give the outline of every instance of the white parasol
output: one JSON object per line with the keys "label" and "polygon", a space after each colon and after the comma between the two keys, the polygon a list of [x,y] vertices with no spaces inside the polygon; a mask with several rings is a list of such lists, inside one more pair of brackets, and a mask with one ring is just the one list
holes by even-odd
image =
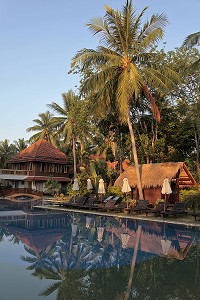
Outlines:
{"label": "white parasol", "polygon": [[106,193],[105,192],[104,180],[102,179],[99,180],[98,192],[101,196],[101,203],[102,201],[102,195]]}
{"label": "white parasol", "polygon": [[73,191],[78,191],[79,189],[78,179],[76,178],[74,179],[73,188],[72,186]]}
{"label": "white parasol", "polygon": [[166,199],[167,195],[172,193],[171,187],[169,181],[170,180],[166,177],[163,182],[161,193],[165,195],[164,210],[165,212],[166,208]]}
{"label": "white parasol", "polygon": [[[131,191],[131,187],[130,186],[127,178],[125,178],[123,179],[123,183],[122,190],[121,191],[125,193],[126,193],[126,200],[127,198],[127,193]],[[127,202],[127,209],[128,207],[128,200]]]}
{"label": "white parasol", "polygon": [[93,188],[92,184],[91,179],[87,179],[87,190],[92,190]]}
{"label": "white parasol", "polygon": [[104,232],[104,227],[100,227],[102,226],[98,227],[97,228],[97,239],[100,243],[102,241]]}
{"label": "white parasol", "polygon": [[85,225],[88,230],[91,226],[91,221],[93,219],[87,216],[86,217],[86,225]]}

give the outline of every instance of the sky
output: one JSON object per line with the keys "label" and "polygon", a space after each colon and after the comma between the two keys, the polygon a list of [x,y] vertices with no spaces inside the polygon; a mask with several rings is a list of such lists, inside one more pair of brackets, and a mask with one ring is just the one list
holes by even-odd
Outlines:
{"label": "sky", "polygon": [[[34,132],[27,133],[26,129],[34,125],[33,120],[38,118],[39,114],[49,110],[47,104],[55,102],[62,106],[62,94],[71,89],[75,92],[79,83],[79,76],[68,74],[72,57],[83,48],[91,48],[95,49],[98,45],[98,39],[88,31],[86,23],[94,17],[103,17],[105,13],[105,4],[115,9],[121,10],[126,0],[7,0],[0,0],[0,142],[6,139],[11,143],[16,140],[23,138],[27,141]],[[148,8],[144,16],[144,21],[150,18],[153,13],[158,14],[164,13],[168,17],[169,24],[165,29],[165,36],[159,45],[167,51],[180,47],[186,37],[190,34],[200,30],[199,14],[200,8],[200,0],[192,0],[188,1],[178,0],[133,0],[132,3],[138,14],[148,5]]]}

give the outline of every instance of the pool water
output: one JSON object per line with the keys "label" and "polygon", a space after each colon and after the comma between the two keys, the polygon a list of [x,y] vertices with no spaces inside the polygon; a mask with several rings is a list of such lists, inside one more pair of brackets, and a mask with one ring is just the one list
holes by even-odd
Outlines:
{"label": "pool water", "polygon": [[40,299],[57,300],[95,299],[99,300],[108,299],[112,300],[116,299],[153,299],[174,299],[178,300],[199,299],[200,289],[200,232],[197,228],[146,221],[140,221],[101,216],[70,213],[33,212],[28,214],[26,219],[13,221],[0,222],[1,237],[0,242],[0,300],[35,300]]}
{"label": "pool water", "polygon": [[18,195],[20,196],[15,196],[15,198],[13,199],[20,200],[30,200],[35,199],[31,196],[23,195]]}

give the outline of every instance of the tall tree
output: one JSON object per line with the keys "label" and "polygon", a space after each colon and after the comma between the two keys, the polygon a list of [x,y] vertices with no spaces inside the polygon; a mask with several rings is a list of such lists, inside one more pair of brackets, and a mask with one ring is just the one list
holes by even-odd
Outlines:
{"label": "tall tree", "polygon": [[20,139],[16,140],[15,139],[14,144],[18,153],[26,148],[27,148],[28,144],[28,140],[27,142],[24,138]]}
{"label": "tall tree", "polygon": [[67,144],[72,140],[73,155],[74,165],[74,176],[75,178],[77,173],[76,154],[76,141],[80,141],[82,148],[83,144],[83,138],[87,139],[86,138],[86,132],[90,133],[89,132],[87,119],[87,110],[85,110],[85,104],[83,100],[71,90],[62,95],[63,101],[63,108],[58,104],[54,102],[47,105],[54,111],[60,115],[53,118],[53,123],[57,128],[57,133],[63,135],[65,143]]}
{"label": "tall tree", "polygon": [[33,122],[37,124],[33,126],[26,129],[27,132],[36,131],[38,132],[34,134],[34,135],[30,137],[30,141],[33,142],[34,142],[42,138],[46,139],[46,140],[54,145],[55,145],[56,141],[55,134],[55,127],[52,121],[53,115],[53,114],[48,111],[44,113],[40,113],[38,116],[40,117],[38,119],[34,119]]}
{"label": "tall tree", "polygon": [[7,163],[16,153],[16,149],[14,145],[13,144],[9,144],[9,140],[5,139],[5,140],[0,142],[0,166],[1,168],[5,168],[7,167]]}
{"label": "tall tree", "polygon": [[[131,138],[133,155],[137,173],[137,178],[139,194],[140,199],[143,199],[142,187],[134,132],[131,120],[131,107],[136,106],[138,99],[141,94],[150,101],[152,110],[156,119],[160,121],[160,113],[153,97],[150,91],[150,87],[165,91],[172,82],[178,80],[178,76],[171,70],[163,65],[156,66],[154,53],[155,45],[164,35],[164,26],[168,23],[166,18],[163,14],[159,15],[154,15],[141,26],[142,18],[147,8],[144,8],[140,14],[136,16],[136,12],[132,6],[132,1],[127,1],[121,12],[106,6],[106,13],[104,18],[97,18],[92,20],[87,25],[94,35],[99,35],[101,45],[96,50],[90,49],[81,49],[72,59],[71,68],[73,70],[77,68],[83,72],[88,69],[90,75],[84,82],[82,88],[82,92],[87,94],[91,101],[91,106],[97,108],[100,115],[107,113],[112,102],[115,102],[121,122],[128,124]],[[91,75],[91,65],[94,69]]]}
{"label": "tall tree", "polygon": [[[187,48],[191,48],[195,46],[199,46],[200,44],[200,31],[193,33],[187,36],[184,41],[182,46]],[[191,70],[197,70],[195,69],[199,68],[200,60],[200,58],[198,58],[190,67]]]}

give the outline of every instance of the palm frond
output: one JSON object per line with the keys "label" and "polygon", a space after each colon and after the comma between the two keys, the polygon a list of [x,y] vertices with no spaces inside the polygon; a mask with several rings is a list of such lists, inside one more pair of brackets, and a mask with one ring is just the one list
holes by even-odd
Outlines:
{"label": "palm frond", "polygon": [[185,47],[191,48],[192,47],[196,45],[199,45],[200,43],[200,31],[198,32],[196,32],[191,34],[186,37],[184,41],[182,46]]}

